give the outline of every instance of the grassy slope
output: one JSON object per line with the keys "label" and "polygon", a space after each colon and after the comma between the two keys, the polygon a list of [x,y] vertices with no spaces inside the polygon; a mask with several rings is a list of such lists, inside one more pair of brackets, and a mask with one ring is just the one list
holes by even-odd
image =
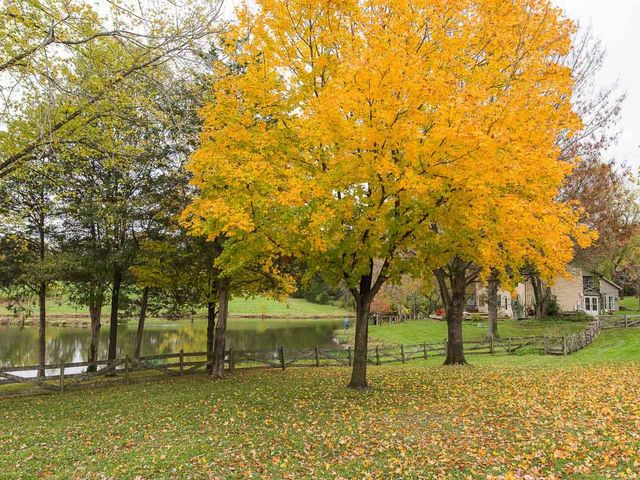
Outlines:
{"label": "grassy slope", "polygon": [[[235,315],[247,314],[252,315],[265,315],[300,316],[329,315],[338,317],[350,312],[332,305],[322,305],[309,302],[304,299],[289,298],[282,302],[263,297],[244,298],[232,299],[230,303],[230,314]],[[47,307],[47,313],[54,315],[79,314],[88,314],[88,310],[57,299],[49,299]],[[9,313],[4,302],[0,302],[0,315],[5,315]],[[104,305],[102,312],[106,318],[110,311],[109,305]],[[33,316],[37,316],[37,305],[32,305]],[[205,314],[204,309],[201,314]]]}
{"label": "grassy slope", "polygon": [[[559,478],[638,478],[640,445],[636,432],[640,431],[640,329],[608,332],[589,349],[573,357],[505,356],[471,358],[475,367],[441,367],[433,361],[368,369],[373,389],[362,394],[344,389],[349,376],[348,368],[294,369],[238,373],[221,383],[198,377],[51,396],[0,401],[0,470],[5,478],[151,479],[266,478],[364,478],[367,473],[373,478],[494,478],[502,474],[507,478]],[[624,345],[626,365],[600,363],[616,344]]]}
{"label": "grassy slope", "polygon": [[[436,342],[441,341],[447,337],[446,323],[442,321],[428,320],[418,320],[395,324],[386,324],[378,326],[371,326],[369,330],[370,341],[374,343],[412,344]],[[499,333],[502,338],[525,336],[536,336],[541,335],[558,336],[582,331],[585,327],[585,323],[578,321],[546,320],[528,320],[522,321],[506,320],[499,322]],[[463,325],[463,335],[466,340],[480,339],[486,337],[487,327],[486,322],[476,322],[466,321]],[[350,341],[354,333],[353,328],[349,332],[339,331],[337,335],[341,341]]]}
{"label": "grassy slope", "polygon": [[620,305],[628,309],[619,313],[623,314],[636,314],[640,313],[640,307],[639,303],[638,298],[632,297],[626,297],[620,301]]}
{"label": "grassy slope", "polygon": [[304,299],[288,298],[285,302],[281,302],[263,297],[245,298],[231,299],[229,309],[231,314],[261,314],[291,316],[300,315],[330,315],[341,316],[350,312],[338,307],[331,305],[322,305],[309,302]]}

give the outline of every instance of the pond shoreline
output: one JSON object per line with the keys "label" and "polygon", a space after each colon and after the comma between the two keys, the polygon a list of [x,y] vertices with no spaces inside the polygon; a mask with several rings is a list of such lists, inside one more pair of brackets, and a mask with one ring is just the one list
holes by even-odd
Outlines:
{"label": "pond shoreline", "polygon": [[[333,334],[343,322],[339,319],[302,319],[283,318],[279,319],[234,319],[229,322],[227,330],[227,344],[235,350],[274,350],[281,346],[292,349],[334,346]],[[162,320],[146,323],[142,338],[141,355],[159,355],[178,352],[201,352],[206,350],[207,332],[206,318],[192,320],[187,319],[173,322]],[[92,330],[85,325],[69,325],[62,326],[46,326],[46,352],[48,364],[81,362],[87,359]],[[13,366],[36,365],[38,361],[38,327],[29,325],[0,326],[0,366]],[[137,340],[137,323],[133,321],[118,324],[117,359],[133,353]],[[98,358],[107,358],[109,341],[109,326],[107,321],[100,330]]]}
{"label": "pond shoreline", "polygon": [[[316,320],[341,319],[345,317],[354,318],[355,314],[335,315],[324,314],[304,315],[260,314],[229,314],[229,319],[283,320]],[[46,324],[49,326],[62,327],[90,327],[90,319],[85,314],[53,314],[48,316]],[[23,319],[16,316],[1,315],[0,318],[0,326],[38,326],[38,319],[34,317],[30,317]],[[163,321],[166,322],[175,322],[187,320],[205,320],[206,316],[201,315],[176,318],[164,317],[148,317],[146,321],[153,322]],[[118,323],[124,323],[137,322],[136,318],[120,319]],[[102,320],[102,325],[108,320],[108,315],[104,314]]]}

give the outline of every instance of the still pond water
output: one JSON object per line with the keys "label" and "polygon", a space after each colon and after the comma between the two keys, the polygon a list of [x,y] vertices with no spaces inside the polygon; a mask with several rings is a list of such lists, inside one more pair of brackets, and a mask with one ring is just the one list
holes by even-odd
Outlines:
{"label": "still pond water", "polygon": [[[274,349],[281,345],[290,348],[310,348],[316,346],[325,346],[333,344],[333,332],[343,324],[340,319],[229,319],[227,338],[228,345],[237,350],[250,349]],[[146,326],[142,345],[142,355],[149,355],[178,352],[182,349],[186,352],[201,352],[206,350],[206,320],[202,319],[192,320],[162,321],[149,322]],[[0,326],[0,366],[37,365],[37,348],[38,328],[34,326]],[[81,362],[86,361],[90,336],[90,328],[74,327],[52,327],[47,327],[47,363],[54,364],[61,362]],[[118,358],[133,354],[137,326],[135,321],[118,326]],[[109,329],[103,325],[100,337],[100,358],[106,358]]]}

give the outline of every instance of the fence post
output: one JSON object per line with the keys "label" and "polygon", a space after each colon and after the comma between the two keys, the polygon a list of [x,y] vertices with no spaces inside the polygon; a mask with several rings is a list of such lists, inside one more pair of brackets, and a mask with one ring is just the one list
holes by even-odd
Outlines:
{"label": "fence post", "polygon": [[428,358],[427,347],[426,343],[424,343],[423,346],[424,355],[424,359],[427,359]]}
{"label": "fence post", "polygon": [[564,356],[568,355],[567,354],[567,340],[566,335],[563,335],[562,338],[562,351]]}
{"label": "fence post", "polygon": [[401,343],[400,349],[401,347],[401,360],[404,365],[405,362],[405,358],[404,347]]}
{"label": "fence post", "polygon": [[376,365],[380,365],[379,347],[380,346],[376,346],[375,353],[376,351]]}
{"label": "fence post", "polygon": [[448,340],[446,339],[444,339],[443,344],[443,351],[445,356],[447,355],[448,345]]}
{"label": "fence post", "polygon": [[315,355],[316,367],[319,367],[320,365],[319,350],[317,346],[315,348]]}
{"label": "fence post", "polygon": [[183,376],[184,374],[184,350],[182,349],[181,348],[180,353],[179,362],[180,360],[179,372],[180,376]]}
{"label": "fence post", "polygon": [[129,372],[129,357],[127,354],[125,357],[125,381],[126,385],[129,385],[130,383]]}
{"label": "fence post", "polygon": [[490,354],[493,355],[494,353],[494,341],[493,336],[490,336],[489,338],[489,342]]}
{"label": "fence post", "polygon": [[352,366],[352,357],[351,348],[349,345],[348,350],[348,365],[351,366]]}
{"label": "fence post", "polygon": [[511,344],[512,340],[510,336],[508,339],[508,343],[507,347],[508,351],[508,354],[511,354],[512,352]]}
{"label": "fence post", "polygon": [[544,335],[544,345],[543,347],[545,356],[547,353],[548,355],[548,339],[547,335]]}
{"label": "fence post", "polygon": [[281,346],[279,348],[279,353],[281,368],[284,372],[285,368],[285,363],[284,348],[285,347]]}
{"label": "fence post", "polygon": [[624,319],[625,323],[625,328],[629,327],[628,326],[628,315],[625,315]]}
{"label": "fence post", "polygon": [[59,380],[60,392],[63,393],[64,391],[64,371],[65,367],[64,362],[61,362],[60,367],[60,371]]}

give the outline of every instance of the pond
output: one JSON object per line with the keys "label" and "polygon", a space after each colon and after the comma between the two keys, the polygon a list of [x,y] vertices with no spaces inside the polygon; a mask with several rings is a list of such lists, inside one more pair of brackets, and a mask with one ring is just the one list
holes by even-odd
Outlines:
{"label": "pond", "polygon": [[[227,344],[236,350],[259,349],[274,349],[281,345],[290,348],[308,348],[333,344],[333,332],[342,325],[341,319],[229,319],[227,339]],[[206,350],[206,319],[194,319],[192,320],[164,321],[158,320],[149,321],[145,327],[141,355],[151,355],[178,352],[182,349],[186,352],[201,352]],[[90,328],[76,327],[59,327],[49,326],[47,330],[47,364],[53,364],[86,361],[90,335]],[[34,326],[0,326],[0,366],[37,365],[37,350],[38,328]],[[119,324],[118,331],[118,358],[133,354],[137,326],[135,322]],[[100,338],[100,359],[106,358],[108,342],[109,327],[102,326]]]}

